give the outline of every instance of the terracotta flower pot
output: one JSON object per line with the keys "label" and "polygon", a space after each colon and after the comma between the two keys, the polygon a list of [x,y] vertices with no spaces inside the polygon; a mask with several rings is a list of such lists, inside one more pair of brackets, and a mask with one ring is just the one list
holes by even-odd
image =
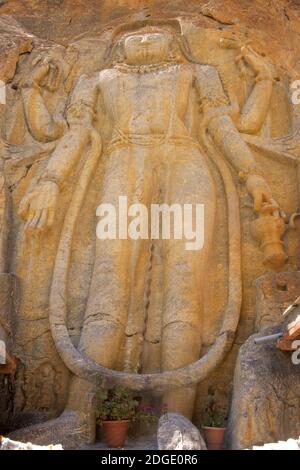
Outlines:
{"label": "terracotta flower pot", "polygon": [[210,427],[208,427],[204,426],[203,428],[204,436],[208,450],[222,450],[224,445],[224,441],[225,433],[226,428]]}
{"label": "terracotta flower pot", "polygon": [[105,441],[108,447],[112,448],[116,448],[123,447],[126,439],[129,425],[129,420],[124,420],[120,421],[103,421],[103,427],[104,431]]}

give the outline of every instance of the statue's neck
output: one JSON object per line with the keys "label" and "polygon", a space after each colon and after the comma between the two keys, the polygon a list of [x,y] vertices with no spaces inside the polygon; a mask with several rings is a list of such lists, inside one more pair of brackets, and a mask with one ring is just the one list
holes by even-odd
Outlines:
{"label": "statue's neck", "polygon": [[115,68],[123,72],[134,73],[140,73],[142,74],[152,72],[161,71],[166,69],[172,66],[176,65],[176,62],[170,61],[166,61],[162,62],[158,62],[146,64],[129,64],[125,62],[123,63],[119,63],[115,64]]}

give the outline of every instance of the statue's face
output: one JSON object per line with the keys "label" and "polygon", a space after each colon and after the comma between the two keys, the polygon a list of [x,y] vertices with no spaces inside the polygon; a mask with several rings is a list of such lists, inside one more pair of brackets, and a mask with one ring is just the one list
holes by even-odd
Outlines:
{"label": "statue's face", "polygon": [[125,50],[126,62],[129,64],[150,64],[164,61],[168,58],[171,39],[170,35],[158,32],[156,33],[146,33],[129,36],[125,39],[125,45],[124,43]]}

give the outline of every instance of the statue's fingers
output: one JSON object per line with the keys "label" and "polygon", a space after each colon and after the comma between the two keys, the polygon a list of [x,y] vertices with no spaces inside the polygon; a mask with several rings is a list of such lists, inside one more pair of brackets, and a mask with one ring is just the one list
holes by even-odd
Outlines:
{"label": "statue's fingers", "polygon": [[275,199],[272,198],[269,194],[270,193],[264,193],[263,198],[263,203],[262,207],[261,212],[267,213],[271,213],[275,216],[278,217],[279,215],[279,206]]}
{"label": "statue's fingers", "polygon": [[37,210],[39,211],[36,211],[34,216],[29,224],[27,228],[27,231],[35,231],[37,228],[37,226],[41,216],[41,211]]}
{"label": "statue's fingers", "polygon": [[240,54],[235,57],[235,62],[238,64],[243,58],[244,57],[243,54]]}
{"label": "statue's fingers", "polygon": [[43,63],[43,65],[41,67],[41,73],[43,76],[47,74],[49,72],[50,68],[50,64],[48,63]]}
{"label": "statue's fingers", "polygon": [[279,216],[283,218],[284,219],[286,218],[286,214],[284,212],[280,207],[277,201],[271,197],[270,202],[272,205],[274,210],[273,215],[274,213],[275,217],[279,217]]}
{"label": "statue's fingers", "polygon": [[18,212],[19,217],[25,220],[27,219],[27,215],[30,205],[30,199],[29,197],[25,197],[21,200]]}
{"label": "statue's fingers", "polygon": [[255,211],[259,212],[261,209],[263,201],[263,193],[260,191],[259,191],[254,194],[254,207]]}
{"label": "statue's fingers", "polygon": [[279,210],[279,205],[275,199],[271,197],[269,200],[270,203],[272,204],[274,208],[278,208]]}
{"label": "statue's fingers", "polygon": [[255,70],[260,66],[262,65],[262,58],[257,54],[253,51],[251,51],[248,49],[247,53],[244,54],[244,58],[246,63],[248,64]]}
{"label": "statue's fingers", "polygon": [[40,218],[37,224],[37,227],[36,227],[38,231],[42,231],[44,229],[47,224],[47,219],[48,211],[47,209],[43,209],[41,212]]}
{"label": "statue's fingers", "polygon": [[47,74],[49,70],[49,64],[47,64],[43,63],[36,71],[34,74],[34,78],[37,80],[42,80]]}
{"label": "statue's fingers", "polygon": [[34,210],[30,210],[28,214],[27,221],[24,228],[26,232],[30,230],[29,228],[31,224],[31,223],[34,218],[36,214],[36,211]]}
{"label": "statue's fingers", "polygon": [[48,228],[52,227],[53,223],[54,223],[55,215],[55,210],[53,208],[49,208],[47,212],[48,212],[47,217],[47,224]]}
{"label": "statue's fingers", "polygon": [[32,65],[34,66],[38,64],[42,59],[41,55],[38,55],[34,60],[33,58]]}
{"label": "statue's fingers", "polygon": [[48,57],[47,56],[43,58],[43,64],[47,65],[51,65],[49,64],[51,63]]}
{"label": "statue's fingers", "polygon": [[257,61],[255,57],[252,56],[254,55],[247,53],[244,55],[244,59],[246,63],[255,69],[255,68],[257,65]]}
{"label": "statue's fingers", "polygon": [[266,198],[266,200],[270,208],[273,212],[273,215],[277,217],[279,216],[279,206],[276,200],[274,199],[269,195]]}
{"label": "statue's fingers", "polygon": [[285,220],[287,220],[287,215],[283,209],[281,208],[279,208],[279,215]]}

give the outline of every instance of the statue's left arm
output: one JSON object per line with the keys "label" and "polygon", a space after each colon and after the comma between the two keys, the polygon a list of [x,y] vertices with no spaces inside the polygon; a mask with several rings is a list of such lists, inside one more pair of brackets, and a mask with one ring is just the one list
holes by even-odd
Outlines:
{"label": "statue's left arm", "polygon": [[231,116],[229,103],[217,71],[214,67],[208,66],[197,66],[196,75],[196,87],[200,96],[205,126],[211,138],[235,169],[239,175],[241,180],[245,182],[247,189],[253,198],[254,202],[254,209],[259,212],[266,203],[276,214],[278,211],[278,205],[273,198],[268,184],[262,175],[262,173],[249,148],[242,138]]}
{"label": "statue's left arm", "polygon": [[273,89],[273,74],[270,65],[260,56],[251,49],[244,46],[241,49],[241,54],[237,59],[243,61],[250,66],[254,74],[254,85],[251,92],[239,114],[239,116],[236,125],[239,131],[243,133],[254,134],[260,130],[266,118],[269,109],[271,97]]}

